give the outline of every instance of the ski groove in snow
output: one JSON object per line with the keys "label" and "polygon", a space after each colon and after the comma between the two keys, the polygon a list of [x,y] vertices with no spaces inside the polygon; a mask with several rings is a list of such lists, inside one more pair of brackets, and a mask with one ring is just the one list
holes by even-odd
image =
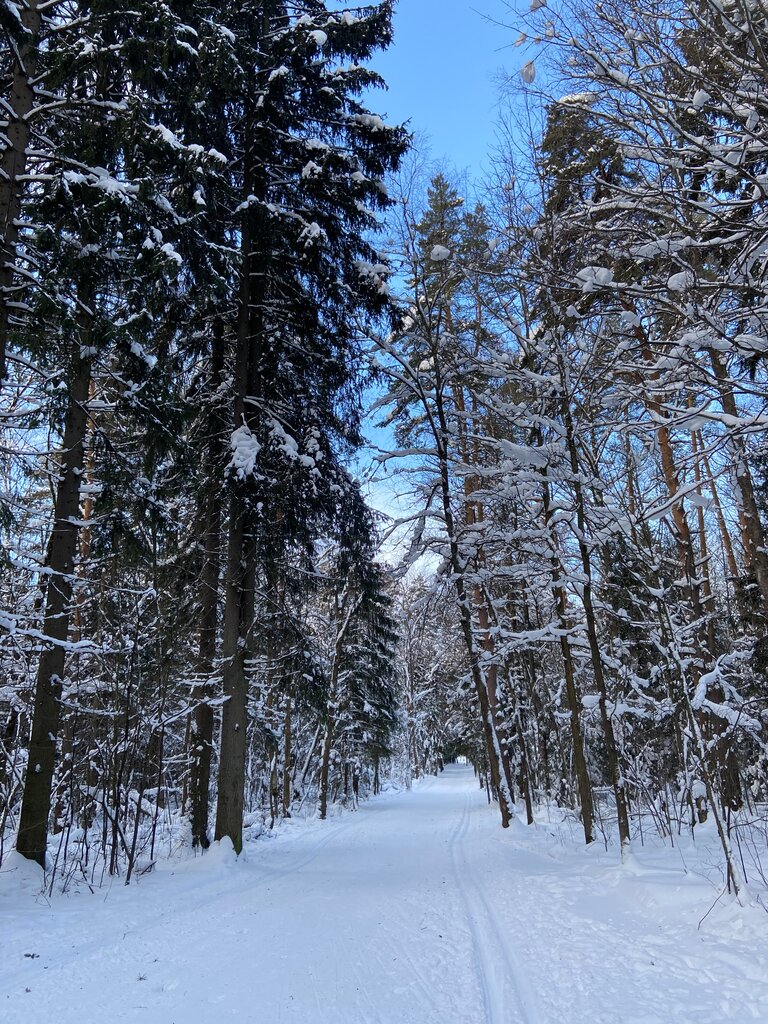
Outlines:
{"label": "ski groove in snow", "polygon": [[471,930],[476,961],[480,975],[487,1024],[538,1024],[541,1018],[533,1009],[533,996],[528,990],[502,926],[490,903],[485,897],[463,848],[463,841],[468,831],[471,819],[471,794],[467,792],[460,819],[451,837],[451,854],[456,882],[462,896]]}

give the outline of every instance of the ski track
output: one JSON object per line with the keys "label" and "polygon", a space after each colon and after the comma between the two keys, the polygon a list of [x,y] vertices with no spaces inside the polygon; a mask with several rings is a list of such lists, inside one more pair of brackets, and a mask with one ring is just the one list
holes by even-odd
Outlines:
{"label": "ski track", "polygon": [[460,820],[452,836],[451,844],[455,875],[471,925],[475,954],[481,977],[487,1024],[540,1024],[541,1016],[535,1009],[535,1000],[528,987],[503,927],[491,903],[485,896],[463,847],[463,841],[469,829],[472,803],[470,791],[465,799]]}
{"label": "ski track", "polygon": [[0,1024],[221,1024],[585,1024],[748,1024],[768,1021],[768,916],[761,909],[738,911],[722,902],[700,930],[697,925],[717,894],[703,876],[708,852],[684,875],[677,851],[643,852],[628,866],[618,866],[615,851],[579,847],[543,823],[530,830],[517,821],[504,832],[470,769],[451,765],[439,779],[426,778],[411,793],[387,794],[330,822],[290,823],[277,838],[250,843],[244,859],[216,846],[203,857],[167,863],[137,884],[41,900],[28,887],[13,891],[11,873],[0,878]]}

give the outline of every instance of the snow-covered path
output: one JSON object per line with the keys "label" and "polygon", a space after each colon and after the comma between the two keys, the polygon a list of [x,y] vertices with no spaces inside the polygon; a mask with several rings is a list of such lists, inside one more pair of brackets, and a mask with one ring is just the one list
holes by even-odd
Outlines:
{"label": "snow-covered path", "polygon": [[98,1024],[102,1021],[153,1024],[281,1024],[701,1024],[768,1020],[768,916],[761,911],[717,907],[701,930],[696,925],[715,897],[711,884],[694,872],[683,873],[677,851],[617,867],[614,852],[580,850],[543,825],[502,831],[469,769],[454,766],[408,793],[383,796],[339,819],[289,828],[275,840],[255,843],[238,863],[223,850],[165,869],[127,889],[118,883],[107,890],[44,901],[16,891],[6,870],[0,888],[0,1021],[4,1024]]}

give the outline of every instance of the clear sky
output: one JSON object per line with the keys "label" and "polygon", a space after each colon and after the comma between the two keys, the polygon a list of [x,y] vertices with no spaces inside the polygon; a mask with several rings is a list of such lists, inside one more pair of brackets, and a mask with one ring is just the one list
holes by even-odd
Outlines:
{"label": "clear sky", "polygon": [[494,22],[511,22],[510,5],[502,0],[399,0],[395,16],[395,40],[389,50],[377,56],[372,63],[388,83],[390,92],[374,94],[371,105],[387,113],[389,121],[410,121],[411,130],[429,135],[432,157],[439,160],[444,157],[459,170],[478,171],[493,143],[498,89],[492,78],[500,68],[516,68],[519,54],[510,45],[516,36],[513,31]]}
{"label": "clear sky", "polygon": [[[395,16],[395,39],[389,50],[375,56],[372,66],[381,73],[390,89],[386,92],[376,92],[365,98],[368,108],[384,114],[389,123],[408,121],[411,131],[428,137],[429,155],[436,161],[445,160],[459,172],[469,171],[470,177],[479,175],[494,143],[498,87],[493,78],[500,69],[517,70],[521,53],[510,46],[517,33],[494,22],[511,22],[510,5],[503,0],[399,0]],[[364,490],[372,506],[397,518],[413,508],[410,499],[398,496],[410,488],[407,481],[393,473],[393,464],[377,473],[378,481],[366,483]],[[370,419],[365,431],[374,446],[389,448],[395,444],[389,429],[376,429]],[[401,554],[401,533],[385,544],[384,556],[396,561]],[[373,453],[361,453],[360,464],[364,477]]]}

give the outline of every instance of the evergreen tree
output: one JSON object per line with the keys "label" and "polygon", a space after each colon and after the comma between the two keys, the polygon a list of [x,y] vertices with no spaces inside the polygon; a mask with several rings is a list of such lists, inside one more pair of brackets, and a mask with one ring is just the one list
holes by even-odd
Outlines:
{"label": "evergreen tree", "polygon": [[376,226],[376,212],[388,206],[382,175],[395,168],[406,144],[406,135],[367,111],[356,98],[379,79],[359,64],[390,39],[391,4],[386,3],[361,13],[333,12],[323,3],[304,4],[300,17],[289,16],[284,4],[264,2],[255,17],[231,26],[245,78],[234,148],[242,168],[238,305],[233,376],[234,391],[230,501],[222,649],[224,697],[218,788],[216,837],[229,836],[238,851],[241,847],[247,718],[247,664],[253,636],[257,572],[281,561],[289,547],[309,548],[317,535],[332,524],[349,485],[339,462],[340,451],[358,441],[353,383],[360,320],[379,314],[387,305],[386,272],[363,234]]}

